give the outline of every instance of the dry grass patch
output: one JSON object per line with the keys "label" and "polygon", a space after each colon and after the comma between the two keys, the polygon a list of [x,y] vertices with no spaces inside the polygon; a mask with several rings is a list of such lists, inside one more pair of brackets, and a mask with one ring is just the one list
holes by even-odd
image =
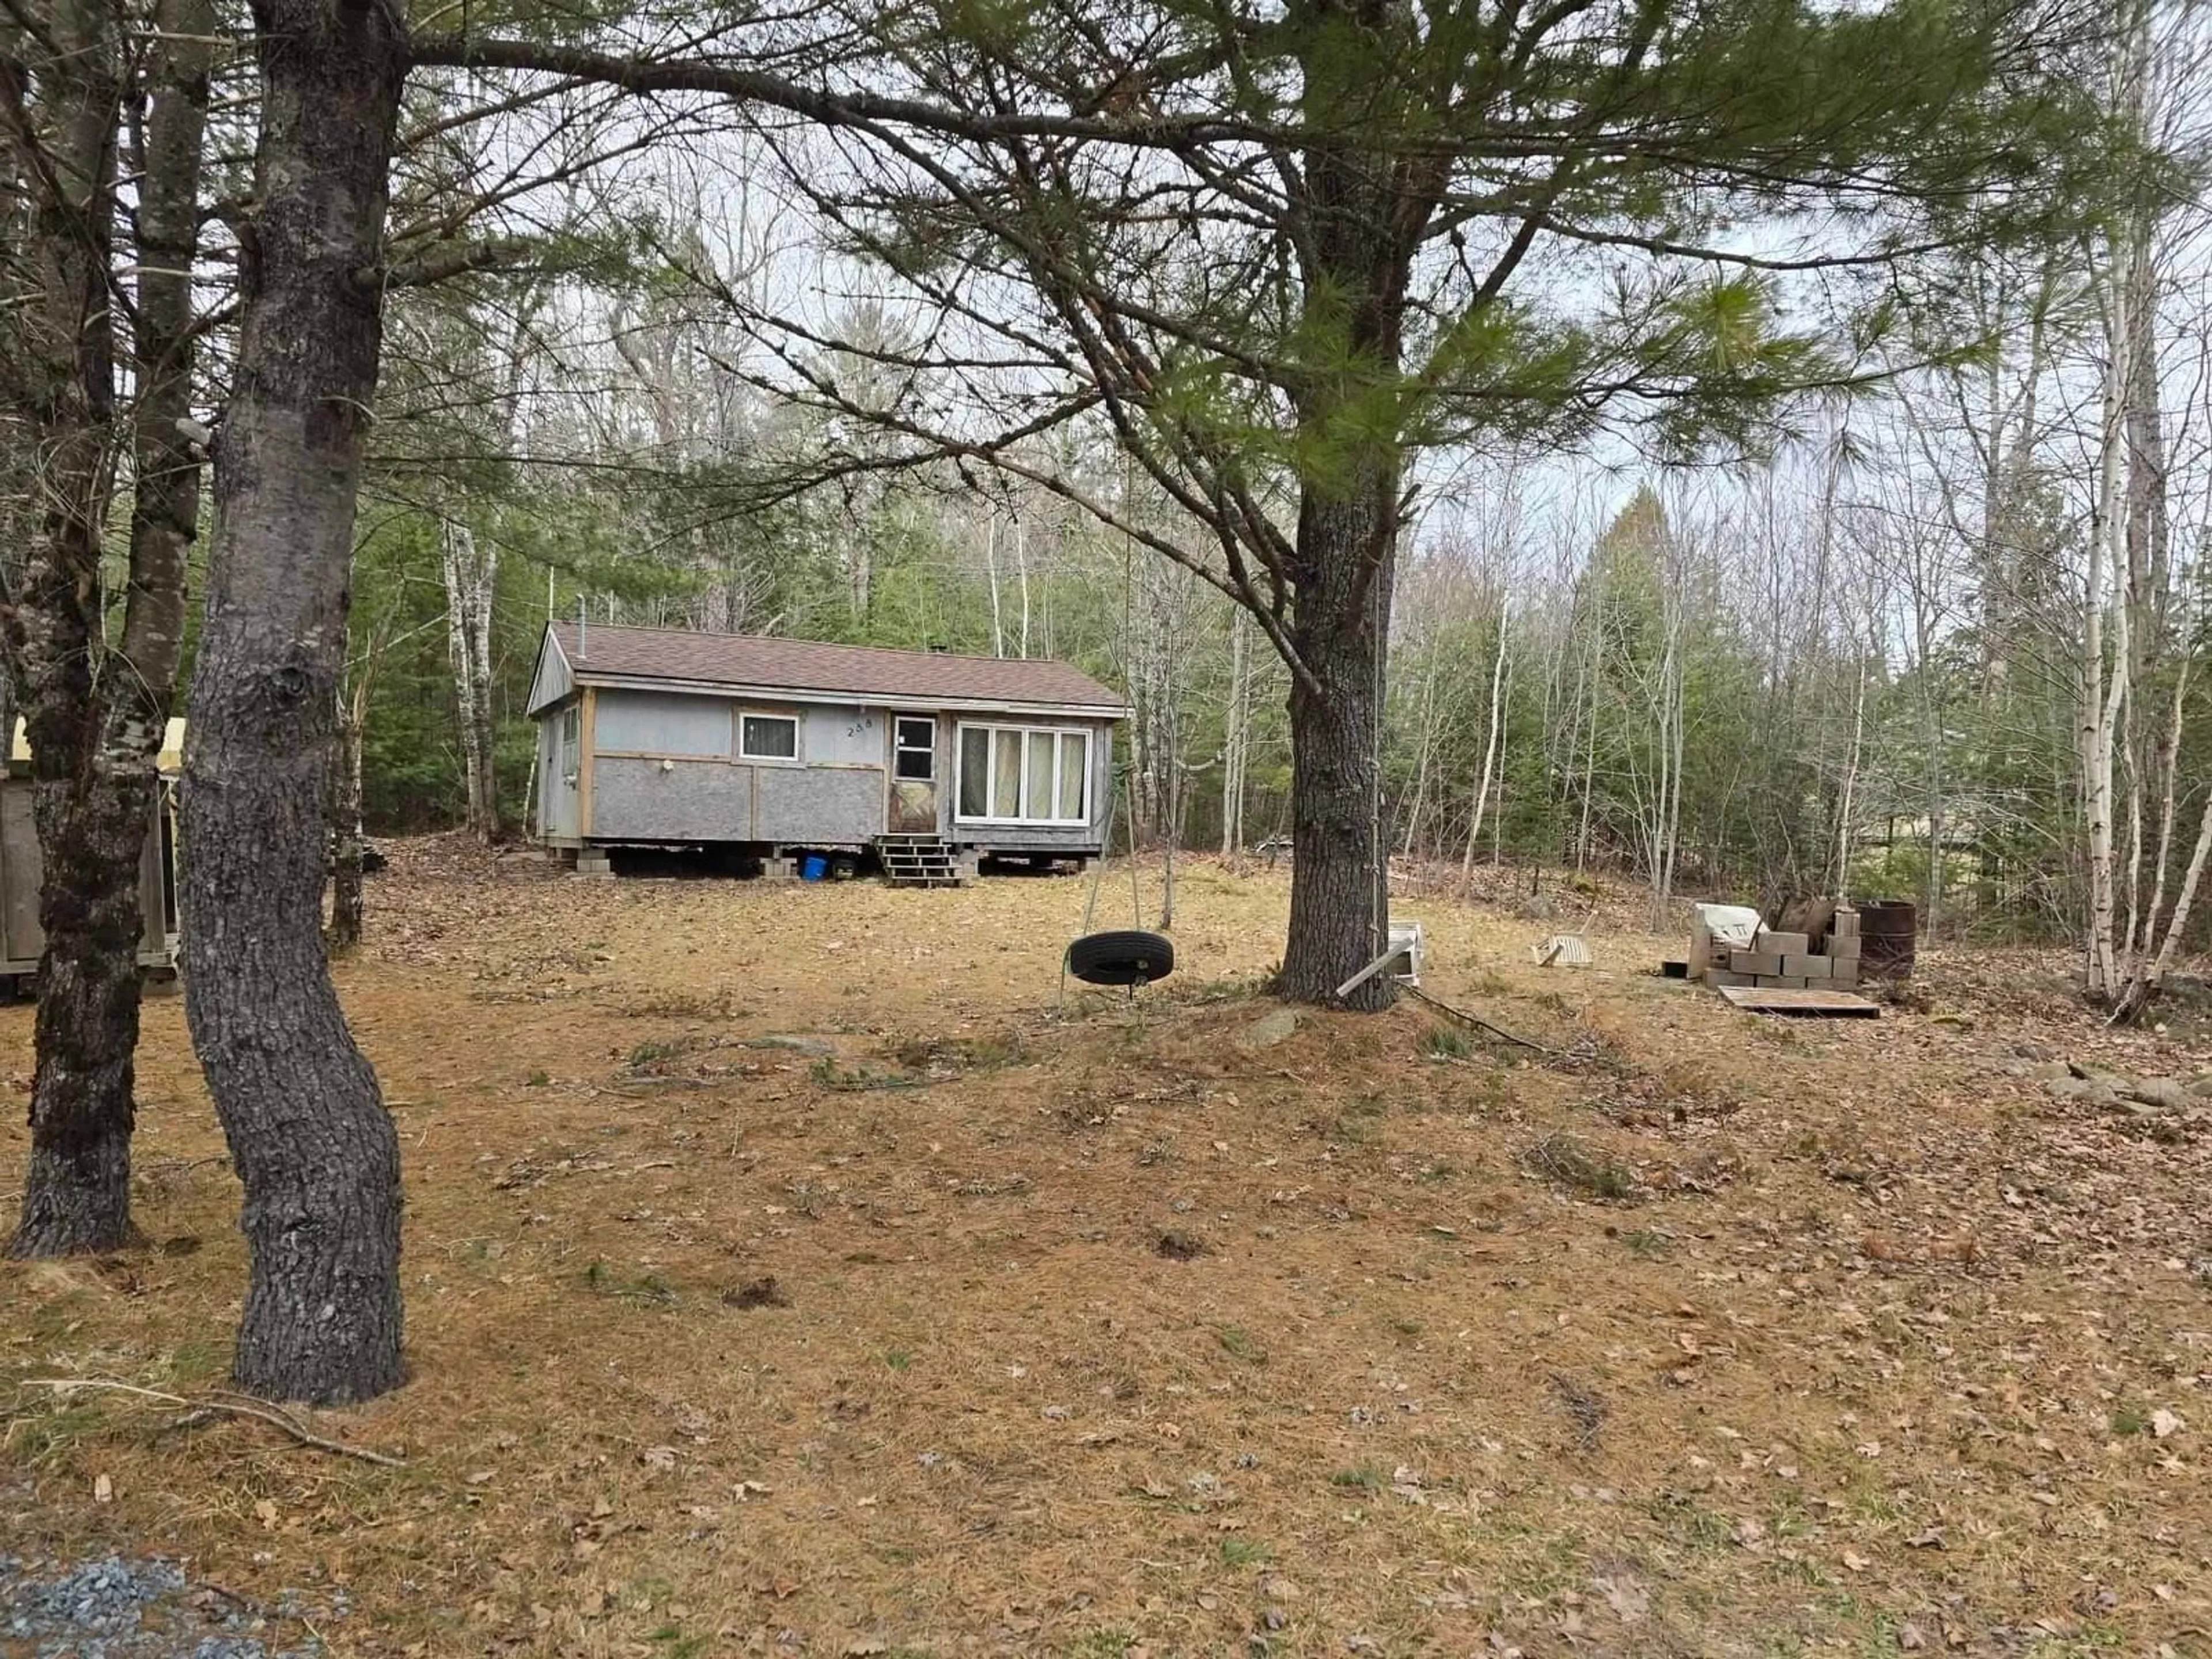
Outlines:
{"label": "dry grass patch", "polygon": [[[188,1395],[220,1385],[243,1273],[235,1200],[173,1003],[149,1012],[141,1220],[177,1252],[4,1270],[0,1297],[6,1455],[28,1485],[15,1534],[39,1549],[170,1548],[240,1594],[343,1583],[358,1612],[330,1638],[340,1652],[1103,1654],[1723,1653],[1951,1651],[2188,1653],[2212,1622],[2201,1445],[2212,1424],[2203,1144],[2155,1146],[2007,1073],[2014,1041],[2105,1042],[1981,1005],[1971,1034],[1911,1016],[1771,1039],[1713,999],[1644,976],[1656,941],[1597,932],[1594,971],[1534,969],[1525,945],[1554,924],[1424,897],[1437,991],[1581,1060],[1438,1045],[1431,1012],[1304,1016],[1282,1040],[1254,1043],[1287,884],[1211,869],[1178,886],[1180,977],[1136,1000],[1056,992],[1056,959],[1083,907],[1078,882],[1009,879],[947,893],[699,883],[580,883],[410,857],[377,882],[376,941],[341,985],[391,1097],[407,1155],[410,1383],[368,1408],[314,1416],[318,1433],[405,1457],[401,1470],[315,1453],[264,1427],[21,1388],[31,1377],[99,1374]],[[11,1010],[0,1031],[27,1069],[28,1011]],[[0,1188],[21,1165],[21,1130],[0,1139]]]}

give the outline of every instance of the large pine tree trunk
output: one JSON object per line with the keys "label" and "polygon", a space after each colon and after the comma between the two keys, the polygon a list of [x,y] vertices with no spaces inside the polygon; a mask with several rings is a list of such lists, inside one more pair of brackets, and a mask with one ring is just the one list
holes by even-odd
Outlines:
{"label": "large pine tree trunk", "polygon": [[[1398,484],[1395,468],[1373,468],[1346,492],[1309,490],[1301,507],[1297,544],[1303,570],[1291,639],[1315,684],[1294,676],[1290,699],[1290,725],[1295,762],[1291,800],[1295,851],[1289,928],[1279,989],[1291,1000],[1333,1001],[1336,988],[1380,952],[1387,934],[1384,848],[1380,817],[1379,741]],[[1355,990],[1348,1006],[1369,1010],[1389,1006],[1395,990],[1388,975],[1376,975]]]}
{"label": "large pine tree trunk", "polygon": [[[1298,247],[1304,325],[1321,350],[1294,396],[1302,450],[1299,518],[1288,573],[1296,598],[1288,633],[1304,672],[1294,674],[1290,702],[1295,853],[1290,923],[1279,988],[1294,1000],[1336,1001],[1336,988],[1380,953],[1387,937],[1387,844],[1383,838],[1380,775],[1387,647],[1401,507],[1402,437],[1377,428],[1377,405],[1402,396],[1403,325],[1413,257],[1441,179],[1429,158],[1388,156],[1330,137],[1305,151],[1303,203],[1311,228]],[[1378,114],[1386,123],[1404,114],[1374,102],[1389,80],[1369,55],[1402,48],[1402,9],[1392,0],[1348,0],[1319,9],[1340,27],[1316,30],[1303,62],[1307,112],[1351,133]],[[1395,1000],[1395,980],[1378,973],[1354,989],[1348,1006],[1378,1010]]]}
{"label": "large pine tree trunk", "polygon": [[257,163],[258,208],[241,272],[244,307],[235,388],[216,459],[215,532],[185,764],[186,1012],[240,1180],[251,1272],[233,1374],[243,1389],[331,1404],[373,1397],[402,1380],[399,1151],[372,1070],[350,1038],[327,968],[319,927],[331,750],[344,652],[356,495],[379,368],[382,307],[378,283],[392,143],[406,59],[404,26],[387,0],[254,0],[263,103]]}

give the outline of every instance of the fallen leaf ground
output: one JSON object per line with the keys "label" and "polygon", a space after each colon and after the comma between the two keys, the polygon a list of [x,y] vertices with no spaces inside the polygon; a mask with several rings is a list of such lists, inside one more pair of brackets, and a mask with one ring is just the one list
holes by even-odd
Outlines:
{"label": "fallen leaf ground", "polygon": [[[1537,969],[1526,946],[1561,923],[1415,890],[1397,903],[1427,926],[1431,990],[1559,1053],[1487,1047],[1419,1004],[1377,1018],[1307,1016],[1282,1040],[1256,986],[1279,948],[1287,878],[1198,865],[1177,883],[1179,975],[1136,1000],[1057,989],[1055,963],[1089,892],[1078,880],[998,878],[958,892],[573,878],[438,842],[408,845],[372,887],[374,944],[338,974],[355,1028],[381,1073],[407,1156],[410,1385],[365,1409],[313,1415],[321,1433],[405,1457],[396,1470],[294,1446],[266,1426],[27,1383],[94,1376],[193,1396],[222,1384],[245,1268],[230,1177],[173,999],[150,1004],[141,1066],[138,1211],[149,1248],[112,1260],[0,1270],[0,1403],[21,1497],[4,1544],[26,1553],[166,1552],[239,1595],[343,1588],[355,1612],[319,1633],[337,1653],[1022,1655],[2212,1653],[2210,1164],[2203,1111],[2143,1115],[2050,1096],[2028,1070],[2060,1055],[2189,1079],[2212,1052],[2201,1025],[2112,1036],[2069,1002],[2054,963],[2021,953],[1924,959],[1919,1006],[1867,1024],[1753,1018],[1650,971],[1663,951],[1625,896],[1597,904],[1592,970]],[[16,1107],[0,1134],[0,1192],[20,1184],[31,1021],[0,1010]],[[1100,920],[1129,914],[1117,868]]]}

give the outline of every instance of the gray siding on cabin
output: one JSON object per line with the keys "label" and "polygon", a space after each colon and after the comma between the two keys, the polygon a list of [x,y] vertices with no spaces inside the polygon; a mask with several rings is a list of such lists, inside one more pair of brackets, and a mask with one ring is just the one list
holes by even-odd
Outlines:
{"label": "gray siding on cabin", "polygon": [[593,769],[593,840],[759,842],[790,845],[864,845],[882,831],[884,809],[884,776],[879,769],[753,765],[718,759],[651,760],[601,755]]}
{"label": "gray siding on cabin", "polygon": [[536,712],[569,696],[574,689],[574,676],[549,631],[541,640],[540,653],[526,708]]}
{"label": "gray siding on cabin", "polygon": [[539,834],[543,836],[569,838],[577,836],[580,793],[576,775],[564,771],[561,750],[561,730],[563,711],[556,711],[538,721]]}
{"label": "gray siding on cabin", "polygon": [[[744,842],[797,846],[863,846],[886,829],[894,713],[854,703],[797,704],[605,687],[595,694],[592,822],[586,835],[579,825],[579,790],[564,783],[559,763],[560,708],[544,709],[539,720],[541,776],[546,779],[539,832],[545,836],[616,842]],[[1097,848],[1103,840],[1113,777],[1113,722],[1066,718],[1027,720],[1010,710],[997,715],[946,715],[937,717],[938,832],[957,845],[986,850],[1074,852]],[[963,720],[1087,730],[1092,733],[1090,823],[1073,825],[969,824],[954,822],[958,727]],[[801,719],[799,764],[747,763],[735,758],[738,712],[796,713]]]}
{"label": "gray siding on cabin", "polygon": [[988,852],[1066,854],[1098,851],[1103,848],[1103,825],[961,825],[951,838],[957,846]]}
{"label": "gray siding on cabin", "polygon": [[[884,714],[854,704],[802,705],[604,687],[596,695],[592,840],[752,842],[794,845],[863,845],[883,831],[885,811]],[[792,714],[800,717],[798,764],[748,763],[736,758],[738,716],[744,713]]]}
{"label": "gray siding on cabin", "polygon": [[594,765],[592,838],[613,840],[743,841],[755,839],[752,830],[755,768],[719,760],[675,760],[664,768],[659,761],[602,757]]}
{"label": "gray siding on cabin", "polygon": [[884,710],[849,705],[816,705],[804,708],[800,755],[808,766],[855,765],[876,769],[880,784],[890,717]]}
{"label": "gray siding on cabin", "polygon": [[596,753],[728,757],[733,753],[732,706],[724,700],[678,694],[603,690],[596,696],[595,745]]}
{"label": "gray siding on cabin", "polygon": [[864,845],[884,830],[886,807],[885,779],[880,768],[756,767],[755,830],[751,839],[775,843],[808,845]]}
{"label": "gray siding on cabin", "polygon": [[807,765],[864,765],[881,769],[887,718],[883,711],[850,704],[811,705],[607,688],[597,695],[595,748],[598,754],[736,757],[738,716],[744,713],[795,715],[801,720],[798,757]]}

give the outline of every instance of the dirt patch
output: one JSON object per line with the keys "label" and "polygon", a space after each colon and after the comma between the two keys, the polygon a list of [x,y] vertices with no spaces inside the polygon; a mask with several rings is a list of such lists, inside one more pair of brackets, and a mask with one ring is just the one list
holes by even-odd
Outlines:
{"label": "dirt patch", "polygon": [[[1197,865],[1178,880],[1178,976],[1137,998],[1059,990],[1058,955],[1083,915],[1082,882],[1011,878],[955,890],[567,878],[440,844],[374,878],[371,945],[339,973],[349,1012],[383,1078],[406,1156],[410,1385],[368,1408],[317,1417],[319,1432],[405,1459],[397,1470],[305,1449],[253,1425],[20,1386],[33,1377],[101,1375],[189,1396],[221,1384],[243,1277],[235,1194],[173,1002],[149,1008],[138,1165],[142,1225],[197,1249],[3,1269],[0,1304],[7,1455],[34,1485],[15,1528],[42,1557],[175,1552],[241,1596],[347,1592],[334,1652],[565,1654],[1777,1653],[1807,1651],[2193,1652],[2212,1625],[2202,1445],[2212,1428],[2212,1252],[2204,1137],[2164,1143],[2038,1084],[2029,1044],[2133,1075],[2192,1075],[2208,1057],[2169,1036],[2106,1033],[2063,1001],[2015,1007],[2001,976],[1938,953],[1922,974],[1935,1012],[1832,1027],[1752,1018],[1649,971],[1670,940],[1594,930],[1590,970],[1535,969],[1526,947],[1563,921],[1422,896],[1433,990],[1560,1053],[1438,1036],[1433,1012],[1304,1016],[1261,1047],[1238,1040],[1275,1011],[1255,990],[1279,950],[1287,878]],[[20,1178],[31,1018],[0,1010],[17,1109],[0,1133],[0,1189]]]}

